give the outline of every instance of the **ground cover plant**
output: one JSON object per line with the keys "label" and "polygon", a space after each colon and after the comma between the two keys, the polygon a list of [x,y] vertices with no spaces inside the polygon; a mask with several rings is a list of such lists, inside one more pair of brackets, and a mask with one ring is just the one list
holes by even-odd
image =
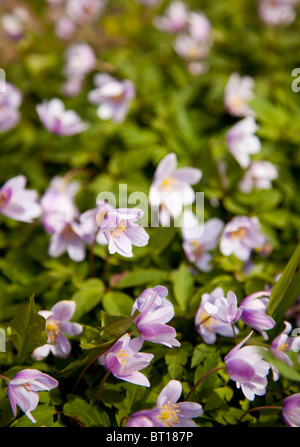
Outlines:
{"label": "ground cover plant", "polygon": [[300,215],[300,134],[299,2],[295,0],[188,0],[52,0],[6,1],[0,1],[0,224],[0,427],[285,427],[300,426],[300,244],[299,237]]}

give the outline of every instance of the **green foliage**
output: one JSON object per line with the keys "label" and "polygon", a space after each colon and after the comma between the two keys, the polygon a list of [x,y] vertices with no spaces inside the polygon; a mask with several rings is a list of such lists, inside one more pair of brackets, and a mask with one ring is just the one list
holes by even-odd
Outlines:
{"label": "green foliage", "polygon": [[45,331],[45,321],[43,317],[38,314],[36,310],[33,296],[29,298],[29,302],[23,306],[18,311],[10,322],[9,325],[11,332],[10,338],[17,351],[21,363],[25,360],[26,356],[32,353],[34,349],[45,344],[47,337]]}
{"label": "green foliage", "polygon": [[[7,380],[23,369],[32,368],[45,372],[60,381],[56,390],[39,392],[39,404],[33,412],[37,426],[58,427],[116,427],[125,424],[126,418],[135,412],[154,407],[159,393],[172,379],[182,382],[181,402],[195,386],[188,400],[202,404],[204,414],[195,421],[198,427],[235,426],[248,409],[265,405],[280,405],[287,396],[299,392],[300,367],[297,352],[288,352],[292,367],[266,352],[266,358],[279,370],[280,378],[274,383],[271,369],[268,376],[268,392],[251,402],[245,398],[225,369],[209,372],[224,365],[224,359],[235,343],[234,338],[217,335],[217,343],[207,344],[195,329],[195,316],[204,294],[220,286],[225,292],[234,291],[239,302],[248,295],[265,290],[271,291],[267,312],[277,322],[266,339],[256,330],[248,343],[269,346],[288,320],[295,329],[299,324],[300,271],[300,208],[299,93],[292,90],[292,70],[298,63],[300,17],[298,7],[294,22],[277,26],[265,25],[258,14],[258,1],[182,0],[191,11],[202,11],[212,24],[212,44],[204,61],[207,69],[197,75],[190,72],[188,62],[176,53],[174,45],[176,33],[163,32],[155,26],[155,17],[163,15],[170,1],[163,0],[156,6],[146,6],[137,0],[109,0],[102,14],[87,25],[78,25],[73,37],[61,40],[56,33],[56,22],[61,10],[37,0],[30,0],[21,4],[28,12],[30,21],[24,25],[24,36],[19,40],[11,40],[2,29],[0,47],[0,67],[5,70],[6,79],[23,92],[19,123],[9,131],[0,131],[0,187],[9,179],[21,174],[27,178],[27,188],[36,191],[40,200],[55,176],[78,181],[80,186],[74,198],[80,214],[95,207],[99,192],[112,192],[120,203],[120,185],[126,185],[129,207],[137,206],[145,211],[145,229],[150,238],[146,247],[133,247],[133,258],[109,253],[107,245],[87,244],[84,260],[76,263],[66,252],[55,259],[49,255],[50,235],[39,218],[30,223],[20,222],[0,214],[0,327],[5,336],[5,352],[0,352],[0,427],[33,427],[32,423],[19,408],[15,418],[7,394]],[[267,246],[252,252],[249,262],[244,263],[233,255],[224,257],[218,244],[211,252],[211,271],[203,271],[186,257],[181,228],[176,226],[151,225],[151,211],[146,200],[158,163],[170,152],[176,153],[179,168],[191,166],[202,170],[202,178],[193,190],[204,193],[204,221],[219,217],[225,224],[236,216],[256,216],[268,241]],[[181,346],[172,348],[146,341],[141,351],[155,356],[143,372],[150,381],[149,388],[123,381],[110,374],[108,378],[98,360],[124,334],[139,336],[134,323],[139,313],[132,314],[133,303],[143,290],[159,285],[167,287],[169,300],[174,307],[174,317],[167,324],[175,328]],[[254,78],[254,97],[249,104],[255,115],[261,147],[260,153],[250,155],[252,161],[268,161],[276,167],[278,174],[271,187],[242,192],[239,184],[247,170],[240,166],[227,147],[226,132],[243,117],[230,116],[224,105],[224,90],[233,71]],[[32,359],[32,352],[47,342],[45,320],[38,311],[49,310],[61,300],[72,300],[77,305],[71,321],[82,325],[82,334],[66,336],[72,348],[68,358],[58,358],[52,354],[40,361]],[[94,87],[94,76],[98,73],[108,73],[120,80],[130,79],[136,86],[136,95],[130,104],[123,123],[99,119],[96,106],[88,102],[88,94]],[[75,111],[88,125],[87,131],[71,136],[52,135],[45,129],[36,111],[37,104],[55,97],[61,98],[67,109]],[[76,42],[88,43],[96,53],[96,66],[84,78],[81,89],[76,96],[63,94],[62,87],[65,81],[65,51]],[[259,410],[244,415],[240,426],[283,426],[280,411]],[[240,319],[237,323],[239,341],[249,334],[250,329]],[[13,10],[19,1],[0,5],[0,15]]]}

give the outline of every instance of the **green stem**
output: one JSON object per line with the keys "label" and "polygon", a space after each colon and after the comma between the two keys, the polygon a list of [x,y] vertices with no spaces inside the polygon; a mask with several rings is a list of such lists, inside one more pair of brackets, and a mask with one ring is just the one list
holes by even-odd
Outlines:
{"label": "green stem", "polygon": [[237,420],[236,426],[240,423],[245,416],[251,412],[258,410],[271,409],[282,410],[282,407],[280,406],[258,406],[260,407],[255,407],[248,410],[242,415],[238,421]]}
{"label": "green stem", "polygon": [[194,391],[201,381],[203,381],[206,377],[212,373],[226,368],[226,365],[224,365],[215,368],[209,371],[202,376],[191,389],[187,395],[185,399],[186,402],[190,396]]}
{"label": "green stem", "polygon": [[97,396],[97,402],[100,402],[100,399],[102,391],[104,384],[106,381],[110,373],[110,370],[108,370],[102,380],[100,384]]}

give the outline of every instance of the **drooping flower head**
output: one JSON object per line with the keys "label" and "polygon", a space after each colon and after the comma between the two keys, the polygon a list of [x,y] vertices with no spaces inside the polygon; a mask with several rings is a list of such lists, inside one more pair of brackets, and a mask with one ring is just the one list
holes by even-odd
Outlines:
{"label": "drooping flower head", "polygon": [[77,29],[77,25],[69,16],[65,14],[60,16],[55,23],[54,28],[55,35],[60,39],[64,40],[71,39],[75,33]]}
{"label": "drooping flower head", "polygon": [[286,425],[290,427],[300,427],[300,393],[295,394],[291,395],[284,399],[282,413],[282,417]]}
{"label": "drooping flower head", "polygon": [[108,0],[67,0],[65,9],[70,18],[80,25],[85,25],[97,20],[103,11],[106,4]]}
{"label": "drooping flower head", "polygon": [[243,312],[241,316],[241,319],[245,324],[261,333],[266,341],[269,337],[265,331],[273,328],[276,323],[273,318],[266,314],[270,293],[269,291],[259,291],[261,292],[256,292],[246,297],[242,300],[240,304],[243,308]]}
{"label": "drooping flower head", "polygon": [[26,177],[21,174],[6,181],[0,189],[0,213],[14,220],[31,223],[36,218],[41,216],[42,209],[38,201],[38,193],[34,190],[26,189]]}
{"label": "drooping flower head", "polygon": [[[231,325],[226,322],[223,322],[219,319],[214,318],[206,311],[205,307],[209,304],[216,307],[216,303],[225,296],[223,289],[218,287],[210,293],[204,293],[201,298],[201,302],[195,315],[195,325],[196,329],[199,334],[203,339],[206,344],[213,344],[217,338],[217,334],[227,337],[233,337],[234,335]],[[236,326],[235,329],[235,333],[237,334],[240,332]]]}
{"label": "drooping flower head", "polygon": [[220,251],[224,256],[228,256],[232,254],[242,261],[248,261],[253,250],[256,249],[260,249],[266,244],[266,237],[261,230],[259,222],[256,217],[236,216],[226,224],[220,238]]}
{"label": "drooping flower head", "polygon": [[85,77],[89,73],[93,70],[96,60],[96,56],[93,48],[89,45],[83,42],[79,43],[73,44],[67,48],[64,55],[65,59],[64,73],[67,78],[76,77],[81,79]]}
{"label": "drooping flower head", "polygon": [[94,49],[86,43],[83,42],[70,45],[64,53],[65,63],[63,70],[64,75],[66,76],[67,80],[62,87],[62,91],[69,96],[74,96],[80,92],[82,88],[85,77],[94,69],[96,62],[96,55]]}
{"label": "drooping flower head", "polygon": [[60,220],[57,225],[53,233],[50,238],[48,252],[51,257],[58,257],[67,252],[68,256],[75,262],[79,262],[84,260],[86,249],[85,245],[86,241],[85,237],[86,235],[86,230],[83,223],[76,220],[68,221],[64,220]]}
{"label": "drooping flower head", "polygon": [[103,208],[97,212],[96,219],[97,223],[100,228],[100,232],[103,233],[107,241],[110,254],[118,253],[123,256],[128,257],[133,257],[132,246],[142,247],[147,245],[149,240],[149,236],[145,229],[136,222],[143,217],[143,211],[139,209],[127,209],[123,208],[117,209],[113,209],[110,205],[105,209]]}
{"label": "drooping flower head", "polygon": [[253,116],[247,116],[235,124],[227,131],[226,136],[226,140],[227,146],[230,152],[242,168],[249,168],[251,161],[250,155],[259,153],[261,149],[261,143],[259,138],[254,134],[258,129],[258,127]]}
{"label": "drooping flower head", "polygon": [[163,0],[136,0],[137,2],[146,6],[153,7],[158,6],[161,2]]}
{"label": "drooping flower head", "polygon": [[82,132],[86,130],[88,126],[87,124],[83,122],[76,112],[72,110],[65,110],[65,106],[61,100],[57,98],[54,98],[50,100],[37,105],[36,109],[40,119],[43,124],[48,131],[55,134],[59,136],[69,136],[77,134]]}
{"label": "drooping flower head", "polygon": [[23,19],[22,21],[22,12],[20,15],[19,10],[26,11],[22,8],[15,8],[10,12],[6,13],[2,15],[1,20],[1,26],[4,32],[6,37],[7,37],[13,41],[17,41],[23,38],[25,33],[25,24]]}
{"label": "drooping flower head", "polygon": [[117,123],[123,122],[128,112],[131,100],[135,97],[135,87],[132,81],[128,80],[120,81],[108,74],[101,74],[103,73],[95,75],[94,81],[96,88],[92,90],[88,93],[88,100],[93,104],[98,106],[97,114],[100,119],[107,120],[111,119],[113,121]]}
{"label": "drooping flower head", "polygon": [[17,413],[17,405],[34,424],[36,421],[31,413],[37,407],[39,400],[38,391],[48,391],[58,386],[58,383],[56,379],[35,369],[24,369],[15,375],[8,383],[8,396],[15,417]]}
{"label": "drooping flower head", "polygon": [[[285,328],[272,342],[270,348],[270,353],[276,358],[280,360],[288,365],[293,369],[293,363],[292,359],[288,356],[288,351],[293,350],[294,346],[299,344],[300,336],[296,337],[289,337],[288,334],[292,331],[292,326],[290,322],[284,321]],[[276,381],[278,380],[280,376],[279,372],[277,368],[271,360],[271,366],[273,374],[273,380]]]}
{"label": "drooping flower head", "polygon": [[224,95],[224,104],[226,109],[230,115],[240,117],[253,116],[254,114],[248,103],[248,102],[254,98],[253,88],[254,86],[254,79],[249,76],[241,76],[239,73],[235,72],[230,75],[230,76],[226,85]]}
{"label": "drooping flower head", "polygon": [[144,340],[165,345],[169,347],[175,346],[176,347],[180,346],[180,343],[175,339],[176,335],[176,329],[165,324],[174,317],[174,305],[165,297],[169,294],[167,288],[160,286],[155,286],[157,287],[147,289],[143,291],[133,304],[132,315],[136,309],[139,310],[140,314],[135,321],[135,325],[139,331],[140,335]]}
{"label": "drooping flower head", "polygon": [[76,180],[68,181],[66,177],[55,176],[50,182],[49,186],[43,195],[40,202],[43,210],[42,216],[42,220],[45,230],[50,234],[56,232],[54,231],[60,227],[60,221],[70,222],[79,216],[79,212],[74,200],[77,193],[80,187],[80,183]]}
{"label": "drooping flower head", "polygon": [[211,30],[211,22],[202,11],[192,11],[188,13],[186,28],[182,32],[178,33],[173,45],[176,52],[186,63],[189,72],[193,75],[199,75],[208,70],[208,65],[206,59],[213,42]]}
{"label": "drooping flower head", "polygon": [[248,194],[254,187],[259,190],[264,189],[270,189],[272,185],[272,181],[276,179],[278,175],[276,167],[271,163],[267,161],[253,161],[249,167],[239,185],[240,190]]}
{"label": "drooping flower head", "polygon": [[218,320],[219,322],[224,323],[231,324],[237,322],[243,312],[243,308],[238,306],[236,294],[232,291],[228,291],[226,298],[223,296],[217,298],[214,304],[207,302],[204,306],[205,310],[214,318]]}
{"label": "drooping flower head", "polygon": [[8,82],[5,82],[5,91],[0,91],[0,132],[5,132],[10,130],[16,126],[19,122],[21,117],[19,109],[21,105],[22,101],[22,94],[20,90],[14,85]]}
{"label": "drooping flower head", "polygon": [[268,348],[264,348],[255,346],[243,346],[245,343],[251,336],[253,332],[251,332],[247,337],[232,349],[229,352],[224,359],[230,379],[236,382],[236,386],[241,389],[246,398],[252,401],[256,395],[263,396],[266,392],[267,382],[267,376],[271,365],[263,359],[264,352]]}
{"label": "drooping flower head", "polygon": [[169,4],[162,16],[156,16],[153,21],[155,26],[162,31],[170,33],[176,33],[180,32],[186,28],[188,21],[189,14],[189,10],[185,4],[181,1],[175,0]]}
{"label": "drooping flower head", "polygon": [[143,410],[133,414],[126,423],[126,427],[174,427],[195,427],[198,425],[191,419],[200,417],[203,413],[202,407],[200,404],[188,401],[184,402],[178,402],[182,392],[182,386],[180,382],[176,380],[171,380],[162,390],[157,398],[156,405],[153,409],[147,410]]}
{"label": "drooping flower head", "polygon": [[297,0],[259,0],[258,5],[258,13],[261,20],[264,24],[271,27],[275,27],[281,25],[286,25],[291,24],[295,20],[296,16],[296,12]]}
{"label": "drooping flower head", "polygon": [[62,300],[55,304],[50,311],[43,310],[38,313],[45,318],[45,330],[48,337],[46,344],[35,349],[32,354],[32,358],[36,360],[41,360],[46,357],[51,353],[56,357],[62,358],[66,358],[70,355],[71,349],[71,344],[65,334],[74,336],[80,334],[83,330],[80,324],[70,321],[75,311],[76,305],[75,301],[71,300]]}
{"label": "drooping flower head", "polygon": [[112,373],[116,378],[139,385],[149,387],[150,385],[149,381],[145,375],[138,371],[147,367],[154,356],[150,354],[139,352],[143,344],[143,339],[139,337],[133,339],[126,333],[107,351],[99,357],[98,361],[101,365]]}
{"label": "drooping flower head", "polygon": [[183,240],[183,247],[188,260],[196,265],[198,269],[206,272],[211,271],[212,267],[210,263],[212,256],[209,251],[217,247],[219,240],[219,236],[225,224],[219,218],[212,218],[206,221],[204,225],[200,225],[196,217],[193,212],[189,210],[185,210],[183,213],[182,232]]}
{"label": "drooping flower head", "polygon": [[154,175],[154,179],[150,188],[149,195],[149,201],[151,206],[155,208],[160,207],[160,220],[163,225],[169,223],[170,217],[178,217],[181,213],[184,205],[189,205],[194,202],[196,195],[191,185],[198,183],[202,176],[202,173],[200,169],[188,167],[177,169],[177,158],[175,153],[170,153],[162,159],[158,165]]}

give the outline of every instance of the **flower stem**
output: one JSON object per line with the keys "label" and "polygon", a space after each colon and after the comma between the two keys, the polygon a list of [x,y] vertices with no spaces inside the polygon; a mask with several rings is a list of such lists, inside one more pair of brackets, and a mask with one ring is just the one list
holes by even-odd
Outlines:
{"label": "flower stem", "polygon": [[119,426],[122,427],[123,426],[123,422],[128,420],[129,419],[131,418],[128,416],[124,416],[120,421],[120,422]]}
{"label": "flower stem", "polygon": [[226,365],[224,365],[215,368],[209,371],[202,376],[191,389],[187,395],[185,399],[186,402],[190,396],[194,391],[201,381],[203,381],[206,377],[212,373],[222,369],[225,369],[226,367]]}
{"label": "flower stem", "polygon": [[234,328],[234,323],[231,323],[232,328],[235,342],[236,345],[237,343],[237,337],[235,327]]}
{"label": "flower stem", "polygon": [[106,381],[110,373],[110,370],[108,370],[102,380],[100,384],[97,396],[97,402],[101,401],[100,400],[101,395],[104,384]]}
{"label": "flower stem", "polygon": [[206,317],[199,323],[199,326],[203,324],[208,320],[213,317],[210,316],[210,315]]}
{"label": "flower stem", "polygon": [[251,412],[258,410],[271,409],[282,410],[282,406],[258,406],[260,407],[255,407],[248,410],[242,415],[238,421],[237,420],[236,426],[240,423],[245,416]]}
{"label": "flower stem", "polygon": [[0,373],[0,378],[6,380],[7,381],[9,381],[12,380],[7,377],[1,374]]}
{"label": "flower stem", "polygon": [[73,393],[74,393],[81,379],[87,370],[97,359],[99,357],[104,354],[107,350],[111,348],[113,345],[118,339],[117,337],[109,346],[99,353],[96,354],[83,369],[80,374],[73,389]]}
{"label": "flower stem", "polygon": [[96,233],[92,244],[90,248],[89,265],[90,263],[90,273],[91,277],[93,277],[95,276],[94,261],[94,250],[97,240],[97,236],[100,229],[101,228],[99,228]]}

